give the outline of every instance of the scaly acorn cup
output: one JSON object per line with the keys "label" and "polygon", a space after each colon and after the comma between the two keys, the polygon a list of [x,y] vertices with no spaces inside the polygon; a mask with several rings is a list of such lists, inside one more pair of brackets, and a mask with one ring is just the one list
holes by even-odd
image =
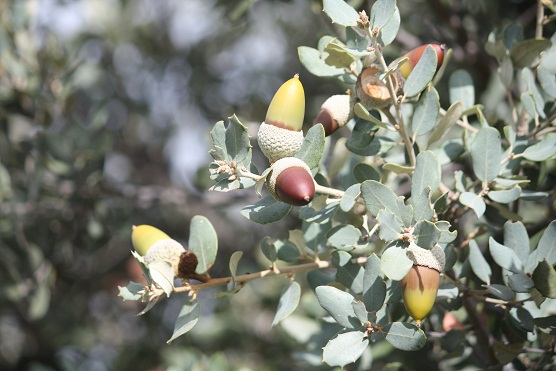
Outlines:
{"label": "scaly acorn cup", "polygon": [[175,277],[179,277],[179,269],[178,269],[182,255],[186,251],[180,243],[172,239],[166,234],[157,228],[147,225],[141,225],[139,226],[133,226],[132,233],[132,243],[137,252],[143,256],[145,264],[147,267],[155,261],[165,261],[170,263],[173,268]]}
{"label": "scaly acorn cup", "polygon": [[330,97],[322,104],[321,109],[314,121],[314,125],[320,123],[324,126],[325,136],[329,136],[341,127],[345,125],[353,115],[353,100],[351,94],[345,94],[341,95],[334,95]]}
{"label": "scaly acorn cup", "polygon": [[315,184],[309,168],[305,162],[300,159],[293,157],[286,157],[275,162],[272,167],[272,171],[266,179],[266,184],[270,193],[275,199],[288,204],[296,206],[303,206],[309,204],[314,197],[315,191]]}
{"label": "scaly acorn cup", "polygon": [[303,141],[303,133],[302,128],[305,111],[305,99],[304,90],[297,74],[293,78],[285,82],[278,90],[274,96],[269,106],[265,120],[260,126],[257,137],[258,143],[263,153],[269,160],[271,164],[282,158],[293,156],[300,148]]}
{"label": "scaly acorn cup", "polygon": [[433,246],[430,250],[424,249],[418,246],[412,242],[407,249],[407,256],[415,263],[401,282],[402,286],[402,292],[404,304],[410,316],[416,321],[416,325],[419,327],[421,322],[429,313],[434,305],[439,285],[439,276],[445,265],[445,255],[443,249],[438,245]]}
{"label": "scaly acorn cup", "polygon": [[[369,109],[379,109],[384,108],[392,104],[393,100],[385,83],[378,78],[380,71],[376,66],[370,66],[363,69],[359,75],[356,82],[356,95],[363,105]],[[400,90],[398,80],[395,75],[391,75],[393,79],[394,90],[396,93]]]}
{"label": "scaly acorn cup", "polygon": [[423,53],[428,45],[432,46],[436,52],[437,56],[437,65],[436,72],[440,68],[443,62],[445,51],[445,45],[437,44],[426,44],[415,48],[406,54],[401,58],[407,57],[410,59],[400,67],[399,71],[404,80],[407,79],[410,74],[413,70],[416,65],[419,61]]}

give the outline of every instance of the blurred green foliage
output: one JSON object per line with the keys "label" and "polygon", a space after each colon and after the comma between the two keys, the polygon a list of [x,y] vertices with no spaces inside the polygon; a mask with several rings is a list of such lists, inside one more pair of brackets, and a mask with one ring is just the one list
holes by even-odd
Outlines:
{"label": "blurred green foliage", "polygon": [[[322,315],[313,295],[304,295],[297,313],[271,332],[270,327],[284,279],[275,278],[250,284],[238,295],[215,301],[207,289],[202,318],[191,333],[171,345],[165,344],[181,303],[170,299],[145,316],[137,319],[138,305],[116,299],[117,286],[141,280],[140,271],[129,255],[131,225],[152,223],[178,239],[186,240],[191,216],[202,213],[212,221],[219,235],[221,255],[240,249],[247,253],[244,264],[254,266],[261,257],[251,253],[261,237],[278,228],[257,226],[237,218],[239,206],[256,199],[252,193],[229,197],[205,192],[209,184],[208,132],[213,123],[235,113],[247,120],[252,131],[264,117],[268,102],[279,84],[299,71],[309,98],[305,122],[310,123],[324,98],[346,89],[335,82],[318,79],[305,71],[297,59],[296,48],[301,45],[314,45],[330,26],[319,1],[230,1],[223,0],[153,1],[145,0],[15,1],[0,2],[0,254],[0,368],[24,370],[203,369],[294,370],[308,353],[295,357],[300,344],[294,339],[308,339],[313,329],[303,322],[303,314]],[[536,7],[533,1],[488,1],[422,0],[399,3],[403,23],[390,59],[424,42],[436,40],[447,44],[455,51],[450,70],[463,66],[472,74],[478,96],[485,94],[486,114],[496,111],[497,100],[489,96],[489,83],[497,64],[483,49],[489,34],[517,20],[529,38],[533,35]],[[374,349],[373,366],[379,368],[382,361],[423,358],[414,368],[431,370],[426,348],[417,355]],[[283,231],[297,222],[288,218],[277,225]],[[366,1],[349,1],[355,8],[370,9]],[[226,265],[215,265],[213,275],[225,275]],[[438,86],[441,99],[448,99],[446,83]],[[546,34],[554,33],[554,25],[548,25]],[[336,330],[324,328],[331,337]],[[311,350],[320,357],[321,348]]]}

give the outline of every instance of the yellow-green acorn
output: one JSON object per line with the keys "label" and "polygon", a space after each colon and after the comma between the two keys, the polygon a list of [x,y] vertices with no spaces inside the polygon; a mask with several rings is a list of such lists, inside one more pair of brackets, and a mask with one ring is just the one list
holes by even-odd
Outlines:
{"label": "yellow-green acorn", "polygon": [[420,326],[421,321],[428,315],[434,305],[439,285],[439,276],[445,265],[445,257],[444,250],[438,245],[433,246],[430,250],[424,249],[418,246],[412,242],[407,249],[407,256],[415,263],[401,282],[402,286],[402,292],[404,304],[409,314],[416,322],[417,326]]}
{"label": "yellow-green acorn", "polygon": [[171,263],[174,270],[174,275],[178,277],[178,268],[182,254],[186,251],[180,243],[170,238],[167,234],[156,228],[148,225],[142,225],[138,226],[133,226],[132,233],[132,243],[138,253],[144,257],[144,263],[148,266],[155,261],[165,261]]}
{"label": "yellow-green acorn", "polygon": [[341,95],[334,95],[330,97],[322,104],[321,109],[314,122],[314,124],[320,123],[324,126],[325,135],[329,136],[341,127],[345,125],[353,115],[353,103],[352,96],[349,94],[343,94]]}
{"label": "yellow-green acorn", "polygon": [[269,106],[265,120],[260,126],[257,137],[258,143],[263,153],[269,160],[272,163],[282,158],[293,156],[300,148],[303,141],[303,133],[302,128],[305,111],[305,99],[304,90],[297,74],[293,78],[285,82],[278,90],[275,94]]}
{"label": "yellow-green acorn", "polygon": [[300,159],[293,157],[286,157],[275,162],[272,167],[272,171],[267,178],[266,182],[268,190],[273,197],[278,200],[296,206],[301,206],[309,204],[314,197],[315,191],[315,184],[309,168],[305,162]]}
{"label": "yellow-green acorn", "polygon": [[432,46],[435,51],[437,55],[437,65],[436,72],[440,68],[443,62],[445,51],[445,45],[437,44],[426,44],[415,48],[406,54],[401,58],[407,57],[410,59],[400,67],[399,71],[403,78],[407,79],[410,74],[413,70],[416,65],[419,61],[423,53],[428,45]]}

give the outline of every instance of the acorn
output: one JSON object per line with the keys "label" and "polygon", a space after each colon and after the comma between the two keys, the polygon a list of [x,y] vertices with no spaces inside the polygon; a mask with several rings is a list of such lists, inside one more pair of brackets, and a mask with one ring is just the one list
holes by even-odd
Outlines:
{"label": "acorn", "polygon": [[[381,72],[376,66],[370,66],[363,69],[357,78],[356,87],[356,94],[363,105],[370,109],[377,109],[384,108],[392,104],[393,100],[391,96],[388,88],[384,82],[379,79],[377,75]],[[391,75],[394,87],[396,94],[399,90],[399,85],[398,80],[395,75]]]}
{"label": "acorn", "polygon": [[352,96],[349,94],[345,94],[341,95],[334,95],[330,97],[322,104],[321,109],[314,121],[314,125],[319,123],[323,125],[325,133],[325,136],[329,136],[341,127],[345,125],[353,115],[353,103]]}
{"label": "acorn", "polygon": [[445,265],[445,257],[444,250],[438,245],[433,246],[430,250],[424,249],[418,246],[414,243],[411,243],[406,252],[408,257],[415,263],[401,282],[402,286],[402,292],[404,304],[409,315],[416,321],[416,325],[419,327],[421,322],[429,313],[434,305],[439,285],[439,276]]}
{"label": "acorn", "polygon": [[137,252],[144,257],[144,262],[147,267],[155,261],[165,261],[170,263],[174,270],[174,276],[178,277],[178,268],[182,254],[187,250],[178,242],[172,239],[166,234],[157,228],[147,225],[141,225],[139,226],[133,226],[132,233],[132,243]]}
{"label": "acorn", "polygon": [[441,66],[443,62],[445,51],[445,44],[425,44],[414,49],[409,52],[400,58],[408,57],[410,59],[400,67],[399,71],[401,75],[406,80],[410,74],[419,61],[423,53],[428,45],[432,46],[436,52],[437,56],[437,64],[436,71],[438,71]]}
{"label": "acorn", "polygon": [[279,201],[296,206],[303,206],[309,204],[314,197],[315,191],[315,184],[309,168],[305,162],[300,159],[293,157],[288,157],[278,160],[273,164],[271,173],[267,176],[266,184],[269,191],[272,196]]}
{"label": "acorn", "polygon": [[300,149],[304,138],[302,128],[305,111],[305,99],[304,90],[297,73],[293,78],[285,82],[278,90],[274,96],[269,106],[265,120],[260,126],[257,137],[258,143],[264,155],[273,163],[281,158],[293,156]]}

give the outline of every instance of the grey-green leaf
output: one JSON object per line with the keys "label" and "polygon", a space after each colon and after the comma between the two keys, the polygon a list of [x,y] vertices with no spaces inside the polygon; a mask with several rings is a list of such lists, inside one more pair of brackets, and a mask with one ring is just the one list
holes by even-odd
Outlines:
{"label": "grey-green leaf", "polygon": [[191,330],[194,327],[198,320],[200,315],[200,307],[197,300],[193,300],[185,303],[182,308],[176,320],[173,334],[171,338],[166,343],[170,343],[175,339]]}
{"label": "grey-green leaf", "polygon": [[491,269],[489,265],[483,255],[478,245],[474,240],[470,240],[469,245],[469,261],[471,268],[476,276],[488,285],[490,284],[490,277],[492,273]]}
{"label": "grey-green leaf", "polygon": [[418,197],[417,195],[412,196],[411,201],[412,206],[414,211],[413,218],[415,222],[420,222],[424,220],[430,220],[434,217],[434,212],[431,206],[430,201],[430,190],[427,186]]}
{"label": "grey-green leaf", "polygon": [[527,231],[525,227],[522,222],[515,222],[507,221],[504,225],[504,245],[512,249],[515,253],[520,259],[522,263],[526,263],[529,256],[530,250],[529,239]]}
{"label": "grey-green leaf", "polygon": [[413,265],[413,261],[408,258],[405,249],[399,246],[394,245],[390,247],[385,250],[381,257],[381,269],[384,274],[391,279],[398,281],[404,278],[409,271]]}
{"label": "grey-green leaf", "polygon": [[319,286],[315,290],[319,303],[335,320],[339,324],[343,327],[352,329],[361,327],[361,324],[356,315],[353,309],[352,304],[354,297],[348,293],[331,286]]}
{"label": "grey-green leaf", "polygon": [[546,260],[548,264],[552,265],[556,264],[556,220],[553,220],[544,231],[542,236],[538,244],[536,251],[536,255],[537,261]]}
{"label": "grey-green leaf", "polygon": [[520,197],[522,190],[520,186],[516,185],[509,189],[497,191],[488,191],[488,197],[492,200],[499,203],[508,203],[512,202],[516,200]]}
{"label": "grey-green leaf", "polygon": [[415,238],[415,243],[420,247],[426,249],[430,249],[437,244],[441,236],[441,232],[439,228],[437,228],[435,224],[427,220],[423,220],[415,225],[415,232],[414,230]]}
{"label": "grey-green leaf", "polygon": [[386,209],[395,215],[399,212],[397,196],[391,189],[376,181],[364,181],[361,186],[361,193],[367,208],[372,215],[376,217],[381,209]]}
{"label": "grey-green leaf", "polygon": [[436,125],[440,107],[439,97],[438,93],[434,87],[429,88],[421,96],[415,108],[410,127],[411,133],[415,136],[423,135],[431,131]]}
{"label": "grey-green leaf", "polygon": [[333,339],[329,341],[323,349],[323,362],[332,367],[337,366],[343,367],[348,364],[353,363],[358,359],[368,346],[369,340],[362,331],[351,331],[350,332],[342,333]]}
{"label": "grey-green leaf", "polygon": [[493,284],[489,285],[485,285],[485,286],[489,293],[503,300],[508,301],[514,299],[515,295],[513,291],[508,287],[503,285],[496,284]]}
{"label": "grey-green leaf", "polygon": [[526,293],[531,292],[534,286],[533,280],[527,275],[523,273],[513,274],[508,276],[508,284],[511,289],[516,292],[522,293]]}
{"label": "grey-green leaf", "polygon": [[189,249],[194,252],[198,260],[198,264],[195,271],[196,273],[201,274],[205,273],[214,263],[217,254],[218,244],[218,240],[216,232],[209,220],[205,216],[197,215],[192,218],[190,225],[190,233],[188,245]]}
{"label": "grey-green leaf", "polygon": [[547,160],[556,156],[556,133],[549,133],[539,142],[533,145],[526,148],[522,155],[525,158],[529,160],[538,162]]}
{"label": "grey-green leaf", "polygon": [[556,315],[550,315],[550,316],[538,318],[533,318],[533,323],[534,321],[535,326],[545,333],[552,335],[556,335]]}
{"label": "grey-green leaf", "polygon": [[459,69],[452,73],[449,79],[449,90],[450,102],[452,105],[459,100],[462,104],[464,112],[475,104],[475,94],[473,81],[471,75],[465,70]]}
{"label": "grey-green leaf", "polygon": [[351,26],[356,26],[359,18],[357,11],[343,0],[324,0],[323,5],[323,11],[331,18],[332,22],[346,27]]}
{"label": "grey-green leaf", "polygon": [[276,248],[274,244],[269,236],[267,236],[262,239],[261,244],[261,249],[263,253],[268,260],[272,262],[276,261],[277,255]]}
{"label": "grey-green leaf", "polygon": [[268,224],[282,219],[288,214],[292,206],[288,204],[280,202],[270,195],[267,195],[253,205],[247,205],[240,211],[241,215],[259,224]]}
{"label": "grey-green leaf", "polygon": [[384,46],[391,44],[395,39],[399,30],[401,19],[399,11],[396,5],[395,11],[391,19],[383,26],[379,35],[379,43]]}
{"label": "grey-green leaf", "polygon": [[272,323],[273,327],[279,323],[284,319],[290,315],[298,306],[301,294],[301,289],[299,283],[293,281],[284,289],[280,297],[276,314]]}
{"label": "grey-green leaf", "polygon": [[130,300],[135,301],[141,299],[143,295],[139,292],[145,289],[145,286],[142,284],[134,282],[130,282],[126,287],[118,286],[119,290],[119,295],[125,301]]}
{"label": "grey-green leaf", "polygon": [[333,77],[342,75],[344,73],[344,69],[337,68],[333,66],[328,65],[322,57],[322,53],[318,50],[310,47],[304,46],[299,46],[298,49],[298,56],[300,61],[307,70],[312,74],[316,76],[323,77]]}
{"label": "grey-green leaf", "polygon": [[380,225],[379,230],[379,238],[387,242],[399,239],[401,236],[402,226],[396,216],[387,210],[384,209],[378,212],[377,221]]}
{"label": "grey-green leaf", "polygon": [[440,182],[441,174],[440,164],[439,163],[437,157],[433,151],[424,151],[417,155],[415,169],[412,179],[411,193],[412,197],[417,197],[421,196],[425,188],[429,187],[431,192],[434,192],[438,187]]}
{"label": "grey-green leaf", "polygon": [[156,260],[149,264],[149,273],[155,283],[161,287],[168,297],[169,297],[172,292],[174,288],[174,271],[170,263],[162,260]]}
{"label": "grey-green leaf", "polygon": [[383,331],[385,335],[385,339],[393,346],[398,349],[406,351],[415,351],[421,349],[426,343],[426,337],[423,331],[414,325],[408,323],[398,322],[393,322],[383,327]]}
{"label": "grey-green leaf", "polygon": [[373,5],[371,9],[371,13],[370,18],[371,29],[375,28],[381,29],[390,21],[394,14],[396,9],[396,0],[377,0]]}
{"label": "grey-green leaf", "polygon": [[334,228],[327,233],[328,243],[332,246],[339,249],[353,248],[357,243],[361,237],[361,231],[357,228],[352,225],[348,224],[346,225],[340,225]]}
{"label": "grey-green leaf", "polygon": [[534,271],[532,276],[536,289],[545,297],[553,299],[556,299],[556,271],[552,265],[551,265],[544,260],[538,263],[538,265]]}
{"label": "grey-green leaf", "polygon": [[369,256],[365,265],[365,269],[363,283],[364,288],[363,293],[363,300],[368,311],[373,312],[378,310],[383,306],[386,296],[386,285],[381,276],[380,264],[380,260],[375,253]]}
{"label": "grey-green leaf", "polygon": [[302,160],[312,169],[317,167],[320,161],[324,151],[324,146],[325,140],[324,129],[322,125],[318,124],[311,127],[308,131],[305,137],[301,147],[299,151],[294,156]]}
{"label": "grey-green leaf", "polygon": [[352,209],[355,204],[356,201],[360,194],[360,188],[361,188],[359,183],[356,183],[349,187],[344,193],[340,201],[340,207],[342,211],[347,212]]}
{"label": "grey-green leaf", "polygon": [[476,194],[469,192],[465,192],[460,195],[460,202],[464,205],[469,207],[474,210],[474,211],[479,219],[482,216],[486,210],[486,205],[482,199],[482,197]]}
{"label": "grey-green leaf", "polygon": [[547,49],[551,47],[552,43],[550,40],[542,38],[535,39],[530,39],[519,42],[514,45],[510,53],[510,56],[514,65],[518,69],[528,67],[530,67],[532,64],[540,54],[542,52]]}
{"label": "grey-green leaf", "polygon": [[472,158],[473,170],[478,179],[484,182],[489,182],[498,176],[500,165],[502,158],[502,150],[500,142],[501,138],[499,132],[495,129],[491,127],[484,127],[479,130],[474,139],[470,150]]}
{"label": "grey-green leaf", "polygon": [[457,101],[451,105],[444,116],[441,119],[439,123],[434,130],[427,143],[427,148],[430,148],[432,144],[443,138],[444,136],[457,121],[462,116],[463,110],[463,104],[461,101]]}
{"label": "grey-green leaf", "polygon": [[414,96],[420,93],[431,81],[436,71],[437,63],[437,54],[433,47],[429,45],[423,53],[419,61],[410,74],[407,79],[404,86],[404,94],[408,97]]}
{"label": "grey-green leaf", "polygon": [[489,246],[490,252],[495,262],[501,267],[510,271],[514,273],[519,273],[523,272],[524,267],[523,263],[514,251],[510,248],[498,243],[493,237],[489,237]]}

